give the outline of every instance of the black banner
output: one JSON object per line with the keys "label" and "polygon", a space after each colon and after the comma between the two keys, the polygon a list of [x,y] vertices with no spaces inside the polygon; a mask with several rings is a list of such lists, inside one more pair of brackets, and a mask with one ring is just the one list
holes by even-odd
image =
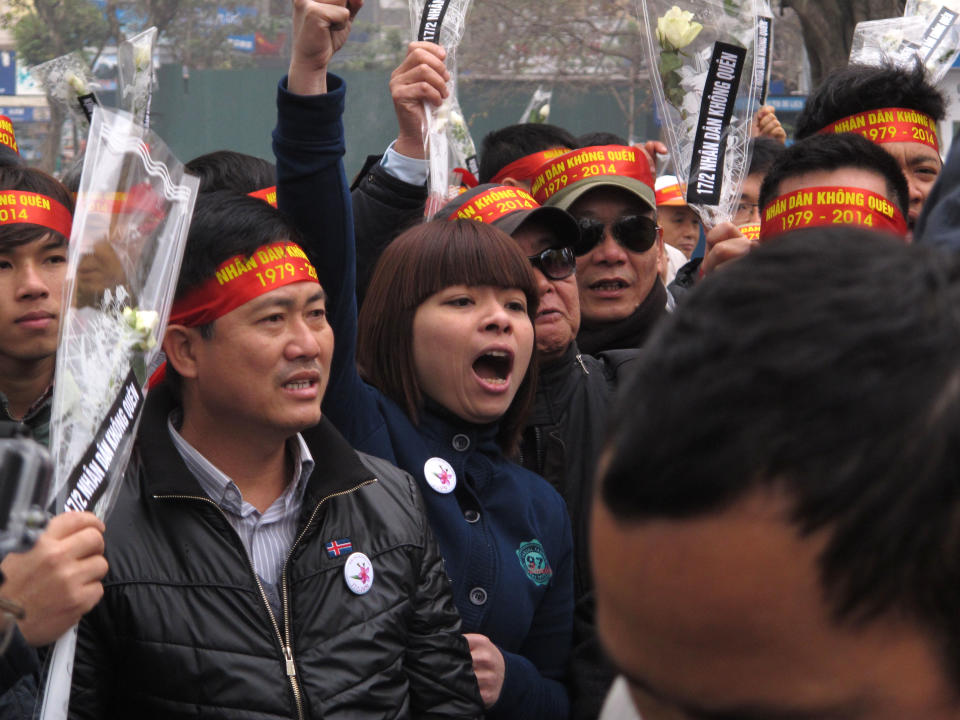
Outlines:
{"label": "black banner", "polygon": [[958,20],[958,14],[946,7],[942,7],[926,30],[922,41],[919,50],[924,62],[929,62],[934,53],[937,49],[949,29]]}
{"label": "black banner", "polygon": [[758,89],[758,104],[764,106],[768,91],[770,66],[769,62],[772,40],[773,18],[761,15],[757,17],[757,33],[754,66],[754,75]]}
{"label": "black banner", "polygon": [[92,93],[82,95],[77,97],[78,103],[88,122],[92,122],[94,109],[99,105],[94,94]]}
{"label": "black banner", "polygon": [[418,36],[418,40],[439,43],[440,33],[442,25],[450,0],[427,0],[423,10]]}
{"label": "black banner", "polygon": [[131,370],[108,413],[83,457],[71,473],[63,492],[66,496],[65,509],[79,511],[92,510],[96,502],[106,490],[109,478],[117,473],[116,460],[118,450],[133,433],[136,418],[143,401],[143,396],[133,370]]}
{"label": "black banner", "polygon": [[687,201],[692,204],[715,205],[719,204],[723,179],[727,135],[746,58],[746,48],[715,41],[710,66],[705,83],[688,178]]}

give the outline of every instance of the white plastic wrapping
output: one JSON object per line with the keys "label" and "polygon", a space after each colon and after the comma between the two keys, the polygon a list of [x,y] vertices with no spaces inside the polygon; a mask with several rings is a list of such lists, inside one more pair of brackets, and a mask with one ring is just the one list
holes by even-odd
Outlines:
{"label": "white plastic wrapping", "polygon": [[526,107],[518,123],[545,123],[549,122],[550,110],[550,104],[552,100],[553,88],[545,88],[541,85],[538,85]]}
{"label": "white plastic wrapping", "polygon": [[936,84],[943,78],[960,53],[960,13],[946,6],[921,3],[932,14],[926,15],[917,6],[917,13],[894,18],[861,22],[856,25],[851,48],[850,63],[877,66],[888,64],[909,68],[919,59],[925,67],[932,83]]}
{"label": "white plastic wrapping", "polygon": [[463,36],[471,0],[410,0],[409,5],[411,21],[415,40],[439,43],[447,51],[446,64],[451,79],[448,83],[449,96],[439,108],[426,104],[425,148],[428,161],[428,195],[426,214],[430,219],[459,189],[451,183],[453,168],[464,167],[476,173],[476,154],[470,134],[456,98],[457,90],[456,50]]}
{"label": "white plastic wrapping", "polygon": [[75,117],[80,127],[87,127],[91,121],[93,108],[100,105],[96,92],[100,89],[94,79],[91,71],[83,57],[78,53],[74,52],[53,59],[32,68],[31,72],[45,90],[49,99]]}
{"label": "white plastic wrapping", "polygon": [[[90,510],[105,519],[120,486],[140,417],[147,379],[146,369],[158,352],[170,310],[198,185],[157,136],[139,126],[128,113],[101,108],[93,115],[69,245],[51,419],[51,453],[55,467],[51,502],[56,510]],[[61,720],[67,716],[76,628],[57,641],[40,714],[43,720]]]}
{"label": "white plastic wrapping", "polygon": [[118,49],[118,83],[120,95],[120,108],[129,112],[145,129],[150,127],[150,107],[155,80],[154,64],[153,60],[158,32],[157,27],[151,27],[121,43]]}
{"label": "white plastic wrapping", "polygon": [[752,120],[758,108],[757,85],[754,76],[754,61],[757,36],[757,3],[753,0],[640,0],[639,14],[644,30],[644,48],[650,68],[658,68],[652,75],[654,95],[678,178],[687,185],[687,202],[697,210],[707,227],[733,218],[749,164],[749,141]]}

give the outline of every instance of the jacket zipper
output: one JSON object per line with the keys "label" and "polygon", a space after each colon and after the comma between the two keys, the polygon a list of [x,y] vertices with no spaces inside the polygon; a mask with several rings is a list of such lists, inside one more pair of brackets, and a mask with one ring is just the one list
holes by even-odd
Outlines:
{"label": "jacket zipper", "polygon": [[[298,720],[304,720],[302,696],[290,639],[287,583],[286,574],[287,564],[294,550],[308,530],[321,506],[329,499],[349,494],[378,480],[374,478],[349,489],[323,497],[316,505],[307,523],[292,545],[284,562],[282,573],[282,606],[284,621],[284,630],[282,634],[274,612],[258,575],[249,556],[249,552],[245,552],[248,562],[248,566],[255,580],[273,627],[284,658],[286,672],[295,700]],[[186,495],[153,495],[155,499],[170,499],[193,500],[209,503],[217,509],[229,524],[229,519],[221,507],[210,498]]]}
{"label": "jacket zipper", "polygon": [[582,354],[576,354],[576,360],[579,364],[583,371],[586,376],[590,374],[582,358]]}

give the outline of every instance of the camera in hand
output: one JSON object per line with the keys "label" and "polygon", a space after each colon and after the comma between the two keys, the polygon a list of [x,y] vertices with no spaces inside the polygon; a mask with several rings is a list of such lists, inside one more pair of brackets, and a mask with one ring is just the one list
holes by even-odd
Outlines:
{"label": "camera in hand", "polygon": [[45,447],[31,438],[29,429],[20,423],[0,422],[0,557],[9,552],[23,552],[31,547],[45,526],[48,517],[44,509],[52,478],[52,463]]}

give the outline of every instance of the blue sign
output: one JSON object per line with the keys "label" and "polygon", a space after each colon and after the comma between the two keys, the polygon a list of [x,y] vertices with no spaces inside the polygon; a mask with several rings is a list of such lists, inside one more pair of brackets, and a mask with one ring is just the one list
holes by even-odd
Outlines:
{"label": "blue sign", "polygon": [[17,76],[16,63],[16,55],[15,51],[0,51],[0,95],[16,95]]}
{"label": "blue sign", "polygon": [[255,34],[249,34],[245,35],[231,35],[227,38],[233,49],[239,52],[248,53],[254,53],[256,44],[255,39]]}
{"label": "blue sign", "polygon": [[767,103],[773,106],[777,112],[799,112],[803,110],[807,96],[772,96],[767,98]]}
{"label": "blue sign", "polygon": [[29,123],[35,121],[34,113],[35,107],[18,106],[4,107],[0,106],[0,115],[4,115],[8,117],[15,123]]}

